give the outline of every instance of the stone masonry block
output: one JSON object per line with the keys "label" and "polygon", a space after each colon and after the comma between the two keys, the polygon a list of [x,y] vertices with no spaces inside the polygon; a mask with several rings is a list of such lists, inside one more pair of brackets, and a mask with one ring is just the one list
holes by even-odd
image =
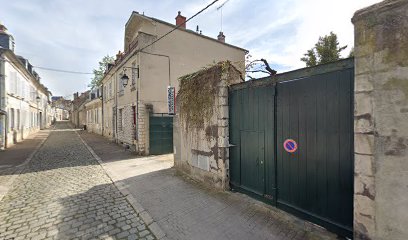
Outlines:
{"label": "stone masonry block", "polygon": [[218,119],[218,126],[221,127],[228,127],[229,121],[228,119]]}
{"label": "stone masonry block", "polygon": [[218,97],[218,104],[222,106],[227,105],[228,105],[228,97]]}
{"label": "stone masonry block", "polygon": [[372,78],[370,74],[362,74],[364,75],[359,75],[355,77],[355,91],[356,93],[363,92],[369,92],[373,91],[374,88],[373,87]]}
{"label": "stone masonry block", "polygon": [[354,205],[355,209],[357,209],[354,213],[354,222],[356,227],[355,231],[358,231],[363,234],[368,235],[374,234],[375,228],[375,202],[368,198],[364,196],[360,195],[355,195],[354,198]]}
{"label": "stone masonry block", "polygon": [[219,106],[219,118],[226,119],[224,118],[229,118],[229,107],[226,105],[222,105],[224,106]]}
{"label": "stone masonry block", "polygon": [[228,97],[228,88],[226,87],[219,87],[219,91],[218,96],[221,97]]}
{"label": "stone masonry block", "polygon": [[218,130],[218,136],[229,136],[229,128],[227,127],[219,127]]}
{"label": "stone masonry block", "polygon": [[367,93],[356,93],[355,96],[355,106],[354,115],[357,116],[368,114],[368,115],[372,116],[373,110],[372,98],[371,94]]}
{"label": "stone masonry block", "polygon": [[355,138],[355,153],[360,154],[364,154],[371,155],[375,152],[373,151],[374,143],[374,135],[370,134],[366,134],[356,133],[354,134]]}
{"label": "stone masonry block", "polygon": [[359,75],[368,73],[376,71],[373,68],[373,58],[370,56],[364,56],[366,57],[361,57],[355,58],[355,75],[357,76]]}
{"label": "stone masonry block", "polygon": [[370,155],[367,155],[355,154],[355,165],[354,170],[357,175],[369,176],[373,176],[374,174],[375,169],[374,168],[374,157]]}
{"label": "stone masonry block", "polygon": [[374,131],[374,125],[370,115],[366,114],[359,117],[356,117],[354,121],[354,129],[355,133],[373,133]]}
{"label": "stone masonry block", "polygon": [[375,192],[374,177],[370,176],[358,175],[356,175],[354,179],[354,191],[356,195],[359,195],[364,196],[372,200],[373,202],[375,199]]}
{"label": "stone masonry block", "polygon": [[219,137],[218,140],[218,146],[221,147],[228,147],[229,143],[229,139],[226,135],[225,137]]}

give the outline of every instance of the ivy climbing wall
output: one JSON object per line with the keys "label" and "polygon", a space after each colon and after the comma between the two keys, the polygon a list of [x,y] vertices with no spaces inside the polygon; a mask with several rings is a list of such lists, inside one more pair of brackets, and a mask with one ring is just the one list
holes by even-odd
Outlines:
{"label": "ivy climbing wall", "polygon": [[176,169],[185,173],[196,179],[201,181],[218,189],[228,189],[229,183],[229,131],[228,124],[229,120],[228,111],[228,86],[242,81],[239,72],[229,61],[218,63],[212,66],[180,78],[180,87],[177,97],[177,112],[175,120],[174,134],[175,150],[175,165]]}

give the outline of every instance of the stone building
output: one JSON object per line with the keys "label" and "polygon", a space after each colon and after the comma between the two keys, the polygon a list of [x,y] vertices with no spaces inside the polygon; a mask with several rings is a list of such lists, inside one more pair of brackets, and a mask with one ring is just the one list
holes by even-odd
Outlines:
{"label": "stone building", "polygon": [[52,119],[50,103],[50,92],[40,81],[40,77],[33,69],[33,67],[28,60],[14,53],[14,38],[7,31],[5,26],[0,24],[0,117],[0,150],[8,147],[22,140],[31,134],[40,130],[40,129],[49,127]]}
{"label": "stone building", "polygon": [[61,96],[53,96],[52,99],[52,103],[51,103],[53,114],[53,121],[59,121],[66,120],[70,119],[71,104],[72,104],[70,100],[67,100],[65,99]]}
{"label": "stone building", "polygon": [[90,91],[89,95],[89,99],[84,104],[84,111],[86,115],[86,129],[90,132],[96,133],[101,135],[102,133],[102,125],[103,121],[102,114],[102,102],[101,98],[102,98],[101,90],[102,89],[98,88]]}
{"label": "stone building", "polygon": [[[146,16],[133,11],[125,26],[124,51],[117,54],[115,63],[109,66],[102,81],[103,89],[103,122],[102,131],[103,135],[127,146],[133,150],[142,154],[149,154],[151,150],[150,143],[155,142],[149,133],[153,131],[150,120],[152,116],[161,117],[167,120],[166,125],[169,121],[168,92],[169,87],[177,92],[179,77],[196,71],[216,62],[230,60],[240,72],[245,72],[245,58],[246,50],[229,44],[225,42],[225,37],[222,33],[218,40],[204,35],[200,32],[186,29],[185,18],[179,12],[176,18],[176,25],[154,18]],[[162,39],[157,39],[173,29],[178,25],[177,29]],[[160,139],[160,129],[155,136]],[[127,79],[126,83],[122,81],[125,75]],[[171,141],[172,146],[172,136],[167,136]],[[160,123],[156,126],[160,128]]]}
{"label": "stone building", "polygon": [[86,91],[80,95],[77,93],[74,94],[74,98],[71,105],[71,121],[74,125],[75,127],[79,128],[83,128],[86,124],[86,118],[85,103],[89,101],[89,95],[90,91]]}

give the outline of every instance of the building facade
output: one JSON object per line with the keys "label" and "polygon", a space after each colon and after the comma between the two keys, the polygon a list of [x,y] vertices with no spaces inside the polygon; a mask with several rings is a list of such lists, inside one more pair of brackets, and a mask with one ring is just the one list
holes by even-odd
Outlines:
{"label": "building facade", "polygon": [[[141,154],[150,154],[150,126],[149,121],[152,116],[165,116],[169,114],[167,93],[168,87],[175,88],[176,93],[178,86],[178,78],[223,60],[228,60],[244,74],[245,68],[245,56],[247,50],[225,43],[225,36],[221,33],[217,39],[206,36],[199,32],[186,29],[185,18],[179,13],[176,18],[176,25],[143,15],[137,12],[133,12],[125,26],[124,52],[117,54],[115,63],[109,66],[102,81],[103,93],[103,117],[102,134],[120,143]],[[181,26],[163,39],[157,39],[176,27],[177,24]],[[129,81],[123,81],[125,75]]]}
{"label": "building facade", "polygon": [[86,116],[85,103],[89,101],[89,95],[90,91],[86,91],[80,95],[77,93],[74,94],[74,98],[71,105],[71,117],[70,119],[76,128],[84,128],[84,127],[87,123]]}
{"label": "building facade", "polygon": [[103,122],[102,107],[102,95],[101,88],[91,89],[89,96],[89,99],[84,104],[83,112],[86,114],[86,124],[85,128],[90,132],[96,133],[102,135],[102,126]]}
{"label": "building facade", "polygon": [[14,53],[14,38],[9,34],[4,26],[0,24],[0,42],[1,46],[0,51],[0,112],[0,149],[6,148],[22,140],[31,134],[45,128],[49,127],[51,123],[50,93],[46,87],[40,83],[40,76],[34,71],[32,66],[28,60]]}

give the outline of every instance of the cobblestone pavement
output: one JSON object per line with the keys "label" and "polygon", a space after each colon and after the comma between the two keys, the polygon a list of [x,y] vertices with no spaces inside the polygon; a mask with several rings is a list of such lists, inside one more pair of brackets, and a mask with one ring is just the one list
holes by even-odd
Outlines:
{"label": "cobblestone pavement", "polygon": [[0,239],[147,239],[155,239],[152,234],[125,198],[113,184],[103,169],[96,161],[83,144],[76,133],[71,130],[67,122],[61,122],[56,125],[57,129],[51,132],[43,146],[26,166],[21,175],[16,179],[8,192],[0,203]]}
{"label": "cobblestone pavement", "polygon": [[215,191],[183,175],[178,174],[169,162],[173,162],[173,158],[166,155],[143,157],[136,157],[118,145],[112,144],[105,138],[101,136],[81,131],[80,135],[102,160],[106,169],[116,174],[112,175],[116,181],[123,184],[134,197],[160,226],[165,233],[167,239],[182,240],[199,240],[218,239],[245,240],[249,239],[298,240],[317,240],[322,239],[329,240],[338,239],[335,235],[271,206],[262,203],[240,193]]}
{"label": "cobblestone pavement", "polygon": [[15,177],[22,169],[24,164],[34,151],[48,136],[49,132],[48,130],[43,130],[28,137],[22,142],[20,142],[12,146],[5,151],[0,151],[0,202],[4,195],[8,190]]}

